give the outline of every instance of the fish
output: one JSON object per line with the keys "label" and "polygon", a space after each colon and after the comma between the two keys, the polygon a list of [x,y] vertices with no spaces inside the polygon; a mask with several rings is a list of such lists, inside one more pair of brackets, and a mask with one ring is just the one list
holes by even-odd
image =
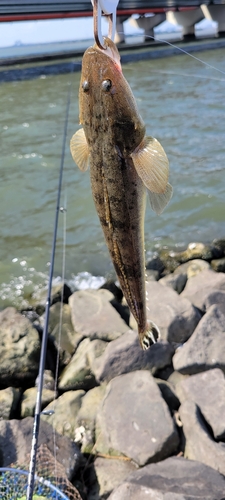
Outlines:
{"label": "fish", "polygon": [[105,49],[101,49],[95,44],[87,49],[83,55],[81,77],[79,92],[79,120],[82,127],[73,136],[70,142],[70,149],[73,159],[81,171],[86,171],[90,165],[91,188],[95,206],[97,211],[111,258],[124,296],[131,312],[137,323],[139,340],[142,349],[146,350],[160,339],[159,327],[147,317],[145,278],[144,223],[146,196],[148,190],[151,208],[160,215],[172,196],[172,186],[168,183],[169,171],[169,161],[163,148],[157,139],[146,135],[145,125],[139,113],[133,93],[122,72],[118,50],[112,39],[104,38]]}

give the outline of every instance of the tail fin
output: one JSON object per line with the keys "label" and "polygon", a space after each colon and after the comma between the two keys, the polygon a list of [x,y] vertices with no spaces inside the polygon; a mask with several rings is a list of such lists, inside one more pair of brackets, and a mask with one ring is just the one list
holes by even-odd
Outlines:
{"label": "tail fin", "polygon": [[139,336],[139,340],[142,348],[144,350],[150,349],[149,348],[160,339],[160,331],[156,324],[152,321],[148,320],[147,323],[146,328],[144,332],[138,332]]}

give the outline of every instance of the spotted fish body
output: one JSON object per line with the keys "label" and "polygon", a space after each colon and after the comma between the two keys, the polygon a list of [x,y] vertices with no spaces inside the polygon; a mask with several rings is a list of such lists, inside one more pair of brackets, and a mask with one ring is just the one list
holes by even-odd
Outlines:
{"label": "spotted fish body", "polygon": [[147,320],[146,309],[144,242],[144,222],[146,187],[150,190],[150,202],[155,212],[160,213],[171,197],[172,189],[168,181],[168,160],[162,147],[157,140],[145,137],[145,126],[139,114],[132,91],[122,73],[118,51],[111,40],[105,38],[106,50],[99,49],[96,45],[87,49],[83,57],[81,81],[79,90],[80,122],[83,128],[77,131],[71,140],[71,153],[80,170],[86,170],[89,163],[93,198],[109,251],[123,292],[129,307],[137,323],[140,342],[143,349],[147,349],[153,343],[159,338],[159,330],[153,322]]}

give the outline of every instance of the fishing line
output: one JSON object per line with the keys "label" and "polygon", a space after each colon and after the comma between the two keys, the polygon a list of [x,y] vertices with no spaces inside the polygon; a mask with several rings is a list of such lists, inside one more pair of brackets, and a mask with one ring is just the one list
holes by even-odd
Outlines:
{"label": "fishing line", "polygon": [[[57,343],[58,348],[57,349],[57,353],[55,373],[54,390],[54,399],[53,412],[55,407],[55,402],[57,398],[57,385],[59,369],[60,353],[61,340],[62,330],[63,310],[64,296],[65,272],[66,245],[67,218],[67,195],[65,192],[63,207],[60,207],[60,211],[63,215],[63,243],[62,248],[63,246],[62,269],[62,288],[60,304],[60,308],[59,327]],[[55,469],[55,478],[57,478],[56,467],[57,469],[57,464],[56,441],[56,430],[53,424],[53,447],[54,451]]]}
{"label": "fishing line", "polygon": [[204,61],[190,53],[180,47],[175,45],[168,41],[153,37],[154,36],[146,35],[145,39],[146,38],[150,38],[158,42],[162,42],[167,44],[174,48],[175,48],[185,54],[208,67],[219,72],[224,75],[225,75],[225,71],[223,71]]}
{"label": "fishing line", "polygon": [[59,174],[56,209],[55,214],[55,218],[53,238],[52,244],[51,259],[47,297],[46,305],[45,320],[42,339],[38,379],[38,383],[36,403],[34,418],[33,432],[31,450],[30,464],[29,468],[28,483],[26,499],[28,500],[32,500],[34,487],[36,460],[38,439],[40,424],[41,406],[41,402],[46,355],[47,348],[48,332],[49,313],[51,302],[51,293],[53,276],[56,242],[57,236],[58,220],[60,209],[60,202],[62,182],[64,163],[66,142],[68,123],[71,94],[71,81],[70,83],[68,93],[66,111],[61,158]]}
{"label": "fishing line", "polygon": [[201,78],[206,79],[212,81],[210,80],[216,81],[225,82],[225,79],[213,77],[210,77],[206,75],[202,75],[198,74],[174,72],[173,71],[157,70],[151,69],[151,73],[156,73],[168,75],[177,76],[183,76],[188,77]]}

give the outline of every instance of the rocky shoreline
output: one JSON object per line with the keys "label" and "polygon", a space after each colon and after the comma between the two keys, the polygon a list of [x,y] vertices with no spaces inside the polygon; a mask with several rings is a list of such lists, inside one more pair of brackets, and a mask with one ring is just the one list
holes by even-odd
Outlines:
{"label": "rocky shoreline", "polygon": [[[53,290],[49,321],[49,334],[43,394],[39,445],[46,444],[50,453],[54,454],[53,427],[56,432],[56,459],[63,467],[68,480],[78,489],[76,495],[68,498],[124,500],[136,500],[148,497],[157,500],[181,500],[185,499],[225,500],[225,260],[225,238],[207,245],[192,242],[184,252],[163,250],[146,265],[149,316],[160,328],[161,340],[144,353],[139,346],[135,321],[130,315],[120,290],[115,283],[109,282],[99,289],[72,292],[67,285]],[[38,301],[26,310],[18,311],[12,306],[0,311],[0,403],[0,467],[6,467],[13,463],[21,465],[27,463],[31,444],[33,420],[37,389],[37,380],[41,341],[45,316],[45,301]],[[54,380],[57,362],[60,366],[58,379]]]}

